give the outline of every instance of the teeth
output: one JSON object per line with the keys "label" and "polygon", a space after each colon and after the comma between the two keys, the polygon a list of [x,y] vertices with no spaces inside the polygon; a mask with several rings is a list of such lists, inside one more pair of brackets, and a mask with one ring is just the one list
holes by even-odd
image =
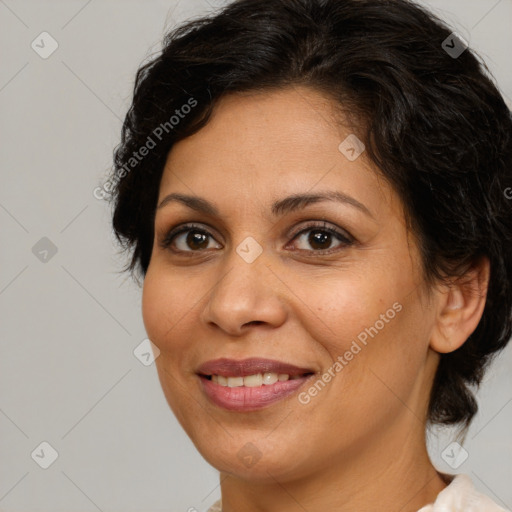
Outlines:
{"label": "teeth", "polygon": [[264,373],[263,376],[263,384],[267,385],[271,385],[278,381],[278,374],[274,373]]}
{"label": "teeth", "polygon": [[226,377],[219,375],[212,375],[210,380],[220,385],[226,387],[239,387],[243,386],[248,387],[259,387],[263,385],[271,385],[277,382],[281,382],[298,379],[302,377],[301,375],[296,375],[291,377],[287,374],[279,374],[272,372],[268,372],[266,373],[260,373],[243,377]]}
{"label": "teeth", "polygon": [[249,387],[258,387],[262,385],[263,381],[263,377],[261,373],[253,375],[243,377],[243,382],[244,386]]}
{"label": "teeth", "polygon": [[228,377],[227,380],[227,386],[231,388],[243,386],[244,382],[244,378],[242,377]]}

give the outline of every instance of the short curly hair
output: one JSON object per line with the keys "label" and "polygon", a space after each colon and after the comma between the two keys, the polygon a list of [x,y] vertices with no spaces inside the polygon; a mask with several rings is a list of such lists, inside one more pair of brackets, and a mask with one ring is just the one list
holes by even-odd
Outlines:
{"label": "short curly hair", "polygon": [[505,347],[512,334],[512,122],[510,113],[487,68],[465,42],[432,13],[409,0],[237,0],[215,13],[188,21],[166,35],[162,51],[141,66],[136,75],[133,100],[123,124],[121,142],[115,150],[111,182],[114,231],[123,248],[132,252],[127,269],[145,274],[150,261],[154,234],[154,218],[160,182],[167,155],[175,143],[205,127],[218,100],[229,93],[247,91],[265,91],[304,84],[332,99],[364,127],[367,154],[403,201],[407,224],[418,240],[426,283],[433,284],[449,276],[460,277],[484,255],[490,262],[490,279],[484,312],[476,329],[458,350],[441,355],[430,396],[427,420],[433,424],[462,424],[466,430],[478,408],[471,386],[478,386],[493,355]]}

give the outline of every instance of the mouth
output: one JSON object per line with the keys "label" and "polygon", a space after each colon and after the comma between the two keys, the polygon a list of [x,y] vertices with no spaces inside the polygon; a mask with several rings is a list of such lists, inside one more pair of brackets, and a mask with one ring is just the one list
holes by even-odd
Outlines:
{"label": "mouth", "polygon": [[296,392],[315,374],[314,370],[300,367],[279,361],[256,358],[241,360],[232,360],[223,358],[205,363],[197,370],[197,374],[200,379],[203,391],[210,401],[221,408],[233,411],[244,412],[258,410],[269,406],[288,397]]}

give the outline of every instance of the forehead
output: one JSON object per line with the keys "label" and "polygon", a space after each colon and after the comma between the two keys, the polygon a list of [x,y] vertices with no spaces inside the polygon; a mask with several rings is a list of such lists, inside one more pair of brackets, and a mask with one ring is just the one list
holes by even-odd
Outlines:
{"label": "forehead", "polygon": [[266,197],[276,199],[294,193],[314,192],[318,189],[338,191],[355,197],[362,203],[376,204],[383,201],[387,203],[393,200],[393,193],[379,175],[363,151],[357,159],[351,161],[340,149],[340,144],[357,136],[354,129],[340,123],[340,109],[333,101],[314,90],[303,87],[290,88],[270,91],[227,95],[218,102],[208,123],[198,132],[174,145],[168,156],[161,184],[159,201],[165,195],[173,191],[213,198],[217,201],[249,201],[256,195],[260,203]]}

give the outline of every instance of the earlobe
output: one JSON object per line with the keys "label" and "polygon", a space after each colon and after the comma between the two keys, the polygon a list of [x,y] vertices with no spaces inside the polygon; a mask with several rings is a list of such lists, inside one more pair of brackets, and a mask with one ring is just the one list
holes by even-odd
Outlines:
{"label": "earlobe", "polygon": [[452,352],[462,346],[478,325],[484,310],[490,273],[489,259],[484,257],[463,276],[449,285],[445,285],[435,292],[438,305],[436,318],[430,341],[430,347],[440,353],[447,353]]}

